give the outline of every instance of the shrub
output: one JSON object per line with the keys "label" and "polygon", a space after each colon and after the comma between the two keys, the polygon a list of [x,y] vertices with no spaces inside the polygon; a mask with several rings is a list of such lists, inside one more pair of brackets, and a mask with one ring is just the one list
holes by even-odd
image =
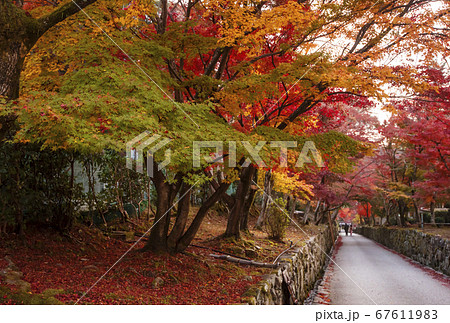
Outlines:
{"label": "shrub", "polygon": [[450,211],[444,210],[437,210],[439,211],[435,211],[436,222],[438,217],[443,219],[441,223],[450,223]]}
{"label": "shrub", "polygon": [[280,240],[285,236],[286,230],[289,225],[290,221],[287,212],[284,208],[286,201],[281,198],[277,198],[269,207],[268,214],[265,225],[265,229],[269,237],[270,238]]}

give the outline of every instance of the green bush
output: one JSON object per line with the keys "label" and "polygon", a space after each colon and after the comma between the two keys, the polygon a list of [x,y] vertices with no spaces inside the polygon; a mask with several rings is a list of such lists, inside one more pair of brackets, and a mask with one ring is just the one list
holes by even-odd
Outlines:
{"label": "green bush", "polygon": [[290,220],[286,210],[284,208],[286,204],[285,200],[281,198],[277,198],[269,207],[268,214],[265,224],[265,229],[269,237],[270,238],[280,240],[284,237],[288,226],[289,226]]}
{"label": "green bush", "polygon": [[2,143],[0,147],[0,221],[14,228],[15,232],[20,233],[26,225],[31,223],[51,226],[62,232],[69,230],[75,218],[76,205],[81,197],[81,188],[73,179],[73,164],[77,154],[73,152],[60,149],[53,149],[45,148],[37,144],[9,143]]}
{"label": "green bush", "polygon": [[397,225],[399,221],[398,222],[398,217],[396,216],[390,216],[389,219],[389,223],[392,225]]}
{"label": "green bush", "polygon": [[[435,222],[438,223],[450,223],[450,212],[446,211],[435,211]],[[423,217],[424,223],[431,223],[431,215],[429,212],[425,212],[424,214],[423,212]]]}
{"label": "green bush", "polygon": [[435,212],[436,219],[436,223],[438,217],[443,219],[443,222],[439,222],[442,223],[450,223],[450,211],[440,211],[440,210]]}
{"label": "green bush", "polygon": [[423,213],[423,222],[426,223],[431,223],[431,217],[430,213],[426,212],[427,213]]}

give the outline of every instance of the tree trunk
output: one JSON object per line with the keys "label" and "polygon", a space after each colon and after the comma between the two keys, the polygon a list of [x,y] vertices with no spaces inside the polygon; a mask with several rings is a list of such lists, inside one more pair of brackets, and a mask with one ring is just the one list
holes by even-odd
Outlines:
{"label": "tree trunk", "polygon": [[[20,82],[20,76],[26,56],[37,41],[48,29],[84,8],[97,0],[77,0],[77,6],[73,1],[61,6],[49,14],[39,19],[35,19],[27,14],[24,10],[15,5],[12,0],[0,0],[0,97],[5,97],[6,99],[13,100],[19,98]],[[16,116],[14,115],[0,116],[0,143],[5,139],[12,130]]]}
{"label": "tree trunk", "polygon": [[11,42],[7,47],[0,51],[0,96],[4,96],[11,99],[16,99],[19,95],[19,83],[20,75],[23,65],[25,57],[21,54],[21,50],[22,44],[18,42]]}
{"label": "tree trunk", "polygon": [[175,250],[177,246],[178,241],[183,234],[187,223],[190,208],[190,204],[191,188],[188,184],[184,183],[183,182],[180,192],[181,199],[178,203],[177,208],[177,216],[173,227],[168,237],[167,241],[168,249],[171,250]]}
{"label": "tree trunk", "polygon": [[188,229],[178,242],[175,251],[180,252],[186,249],[191,243],[199,229],[202,222],[207,214],[208,210],[221,198],[228,188],[230,184],[228,183],[221,183],[217,190],[211,195],[209,199],[202,204],[195,217]]}
{"label": "tree trunk", "polygon": [[336,208],[333,212],[333,214],[331,218],[331,221],[334,222],[335,222],[339,213],[339,208]]}
{"label": "tree trunk", "polygon": [[313,221],[316,225],[317,224],[320,222],[320,218],[318,221],[319,214],[320,212],[321,204],[322,204],[320,198],[319,201],[318,200],[317,205],[314,212]]}
{"label": "tree trunk", "polygon": [[386,225],[389,226],[391,225],[390,218],[391,213],[392,209],[392,200],[390,200],[387,202],[386,209]]}
{"label": "tree trunk", "polygon": [[[196,236],[202,222],[210,209],[223,195],[229,187],[230,183],[221,183],[214,193],[203,203],[189,227],[185,232],[185,229],[189,215],[192,186],[182,182],[182,173],[176,175],[174,184],[168,184],[165,177],[161,171],[157,171],[152,179],[153,183],[155,184],[157,196],[157,209],[153,227],[147,242],[142,251],[151,251],[157,253],[161,253],[168,252],[172,253],[184,251]],[[177,206],[177,213],[175,221],[170,232],[169,231],[171,222],[170,211],[174,204],[176,196],[179,191],[179,198]]]}
{"label": "tree trunk", "polygon": [[405,201],[401,200],[398,201],[398,202],[400,218],[400,223],[402,227],[405,227],[406,225],[406,221],[405,216],[407,208]]}
{"label": "tree trunk", "polygon": [[[152,180],[155,186],[157,195],[156,209],[156,213],[153,225],[148,239],[146,244],[143,249],[145,251],[152,251],[156,253],[168,252],[167,244],[166,217],[170,217],[170,207],[171,209],[170,200],[170,184],[166,183],[166,178],[160,170],[159,170],[154,173]],[[157,167],[153,168],[157,170]]]}
{"label": "tree trunk", "polygon": [[245,202],[253,177],[254,171],[256,170],[254,166],[250,165],[250,166],[244,168],[241,172],[240,181],[236,193],[236,200],[229,217],[226,230],[224,236],[228,237],[233,236],[240,239],[240,221],[243,214],[243,210]]}
{"label": "tree trunk", "polygon": [[272,190],[273,185],[272,170],[268,170],[265,174],[264,185],[263,198],[260,215],[259,216],[255,225],[255,229],[257,229],[261,230],[266,218],[268,207],[270,204],[270,198]]}
{"label": "tree trunk", "polygon": [[[331,236],[332,240],[333,246],[335,245],[335,237],[333,227],[334,220],[333,222],[331,216],[330,212],[327,212],[328,218],[328,223]],[[338,208],[335,212],[335,213],[337,217]],[[334,218],[334,215],[333,216]]]}
{"label": "tree trunk", "polygon": [[37,22],[34,18],[26,16],[25,11],[13,4],[12,1],[4,0],[0,0],[0,91],[0,95],[10,99],[16,99],[19,95],[19,80],[25,57],[28,52],[38,39],[39,26]]}
{"label": "tree trunk", "polygon": [[311,201],[309,200],[306,205],[304,213],[303,224],[307,224],[308,221],[310,216],[311,205]]}
{"label": "tree trunk", "polygon": [[124,224],[129,218],[129,216],[126,210],[125,209],[123,199],[123,194],[121,193],[120,186],[121,185],[120,183],[121,181],[116,182],[116,183],[114,191],[115,191],[115,199],[117,203],[118,208],[121,215],[121,220]]}
{"label": "tree trunk", "polygon": [[96,1],[97,0],[78,0],[69,2],[57,8],[49,14],[37,19],[30,16],[10,0],[0,0],[0,95],[10,99],[15,99],[18,97],[20,88],[19,83],[20,75],[25,57],[40,37],[49,29],[60,22]]}
{"label": "tree trunk", "polygon": [[251,186],[250,184],[249,194],[248,194],[244,204],[243,213],[241,220],[240,226],[240,230],[243,231],[248,231],[248,220],[251,207],[253,204],[257,188]]}
{"label": "tree trunk", "polygon": [[74,167],[75,159],[72,155],[69,159],[70,178],[69,181],[69,193],[67,197],[67,201],[65,201],[59,205],[60,207],[58,212],[53,212],[52,224],[61,234],[69,231],[73,225],[74,215],[73,199],[74,193],[74,184],[75,180]]}
{"label": "tree trunk", "polygon": [[[9,100],[13,100],[19,98],[20,82],[20,76],[26,56],[37,41],[48,29],[95,1],[96,0],[77,0],[77,4],[71,2],[63,5],[49,14],[39,19],[36,19],[28,15],[23,9],[19,8],[23,2],[16,0],[16,4],[10,0],[0,0],[0,97],[4,97]],[[4,144],[5,139],[11,138],[14,133],[14,126],[16,118],[14,114],[3,116],[0,117],[0,145]],[[20,195],[16,194],[15,199],[16,227],[18,234],[23,234],[23,210],[20,199]],[[17,172],[17,181],[15,190],[20,193],[20,176]]]}
{"label": "tree trunk", "polygon": [[435,225],[436,224],[435,219],[435,203],[433,200],[430,204],[430,210],[431,220],[431,224]]}
{"label": "tree trunk", "polygon": [[413,203],[415,218],[419,228],[421,227],[421,222],[419,210],[417,203],[415,199],[413,199]]}
{"label": "tree trunk", "polygon": [[[235,198],[234,197],[229,195],[224,192],[221,197],[221,200],[226,207],[228,208],[228,213],[233,207],[235,202]],[[211,185],[214,190],[216,190],[220,187],[220,183],[224,182],[223,181],[223,173],[219,173],[217,177],[218,177],[218,180],[217,181],[213,179],[211,182]]]}
{"label": "tree trunk", "polygon": [[296,198],[290,196],[289,202],[288,203],[288,207],[289,215],[291,222],[293,219],[295,210],[296,202]]}
{"label": "tree trunk", "polygon": [[[10,39],[9,39],[0,31],[0,97],[4,97],[11,100],[17,99],[19,96],[20,82],[20,74],[22,70],[25,57],[30,47],[25,44],[25,35],[9,35]],[[14,127],[15,115],[6,115],[0,117],[0,144],[6,138],[10,137]],[[0,1],[0,30],[7,28],[9,27],[11,22],[7,24],[8,20],[13,19],[14,15],[10,17],[5,17],[8,12],[12,14],[10,9],[6,12],[1,12],[4,8]],[[12,30],[19,28],[17,25],[16,28],[12,27]],[[9,19],[6,21],[3,19]]]}

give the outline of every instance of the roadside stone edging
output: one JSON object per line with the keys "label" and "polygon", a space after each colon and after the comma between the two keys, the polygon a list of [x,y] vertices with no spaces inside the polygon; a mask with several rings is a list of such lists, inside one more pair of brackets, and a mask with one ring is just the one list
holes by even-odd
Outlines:
{"label": "roadside stone edging", "polygon": [[440,272],[450,276],[450,241],[441,237],[425,233],[412,229],[401,229],[382,227],[368,227],[365,226],[357,228],[357,232],[368,238],[373,240],[410,258],[424,265],[432,268]]}
{"label": "roadside stone edging", "polygon": [[[327,256],[323,251],[327,253],[331,250],[333,243],[330,230],[328,226],[322,226],[319,233],[315,236],[304,242],[298,247],[292,249],[283,254],[279,259],[280,267],[274,270],[269,274],[262,276],[262,280],[257,284],[252,286],[243,294],[243,298],[246,303],[252,305],[275,305],[292,304],[292,301],[287,284],[283,278],[283,271],[286,271],[289,278],[294,296],[301,305],[308,296],[310,291],[314,289],[315,283],[323,274]],[[338,233],[337,226],[333,237],[337,237]]]}

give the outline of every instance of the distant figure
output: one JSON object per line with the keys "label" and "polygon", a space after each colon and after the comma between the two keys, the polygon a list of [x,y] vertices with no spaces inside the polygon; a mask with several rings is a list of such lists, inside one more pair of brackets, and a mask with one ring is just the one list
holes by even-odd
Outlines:
{"label": "distant figure", "polygon": [[345,223],[344,228],[344,230],[347,237],[348,235],[349,227],[348,223]]}
{"label": "distant figure", "polygon": [[352,236],[353,229],[353,225],[354,224],[350,223],[349,232],[350,230],[350,236]]}

